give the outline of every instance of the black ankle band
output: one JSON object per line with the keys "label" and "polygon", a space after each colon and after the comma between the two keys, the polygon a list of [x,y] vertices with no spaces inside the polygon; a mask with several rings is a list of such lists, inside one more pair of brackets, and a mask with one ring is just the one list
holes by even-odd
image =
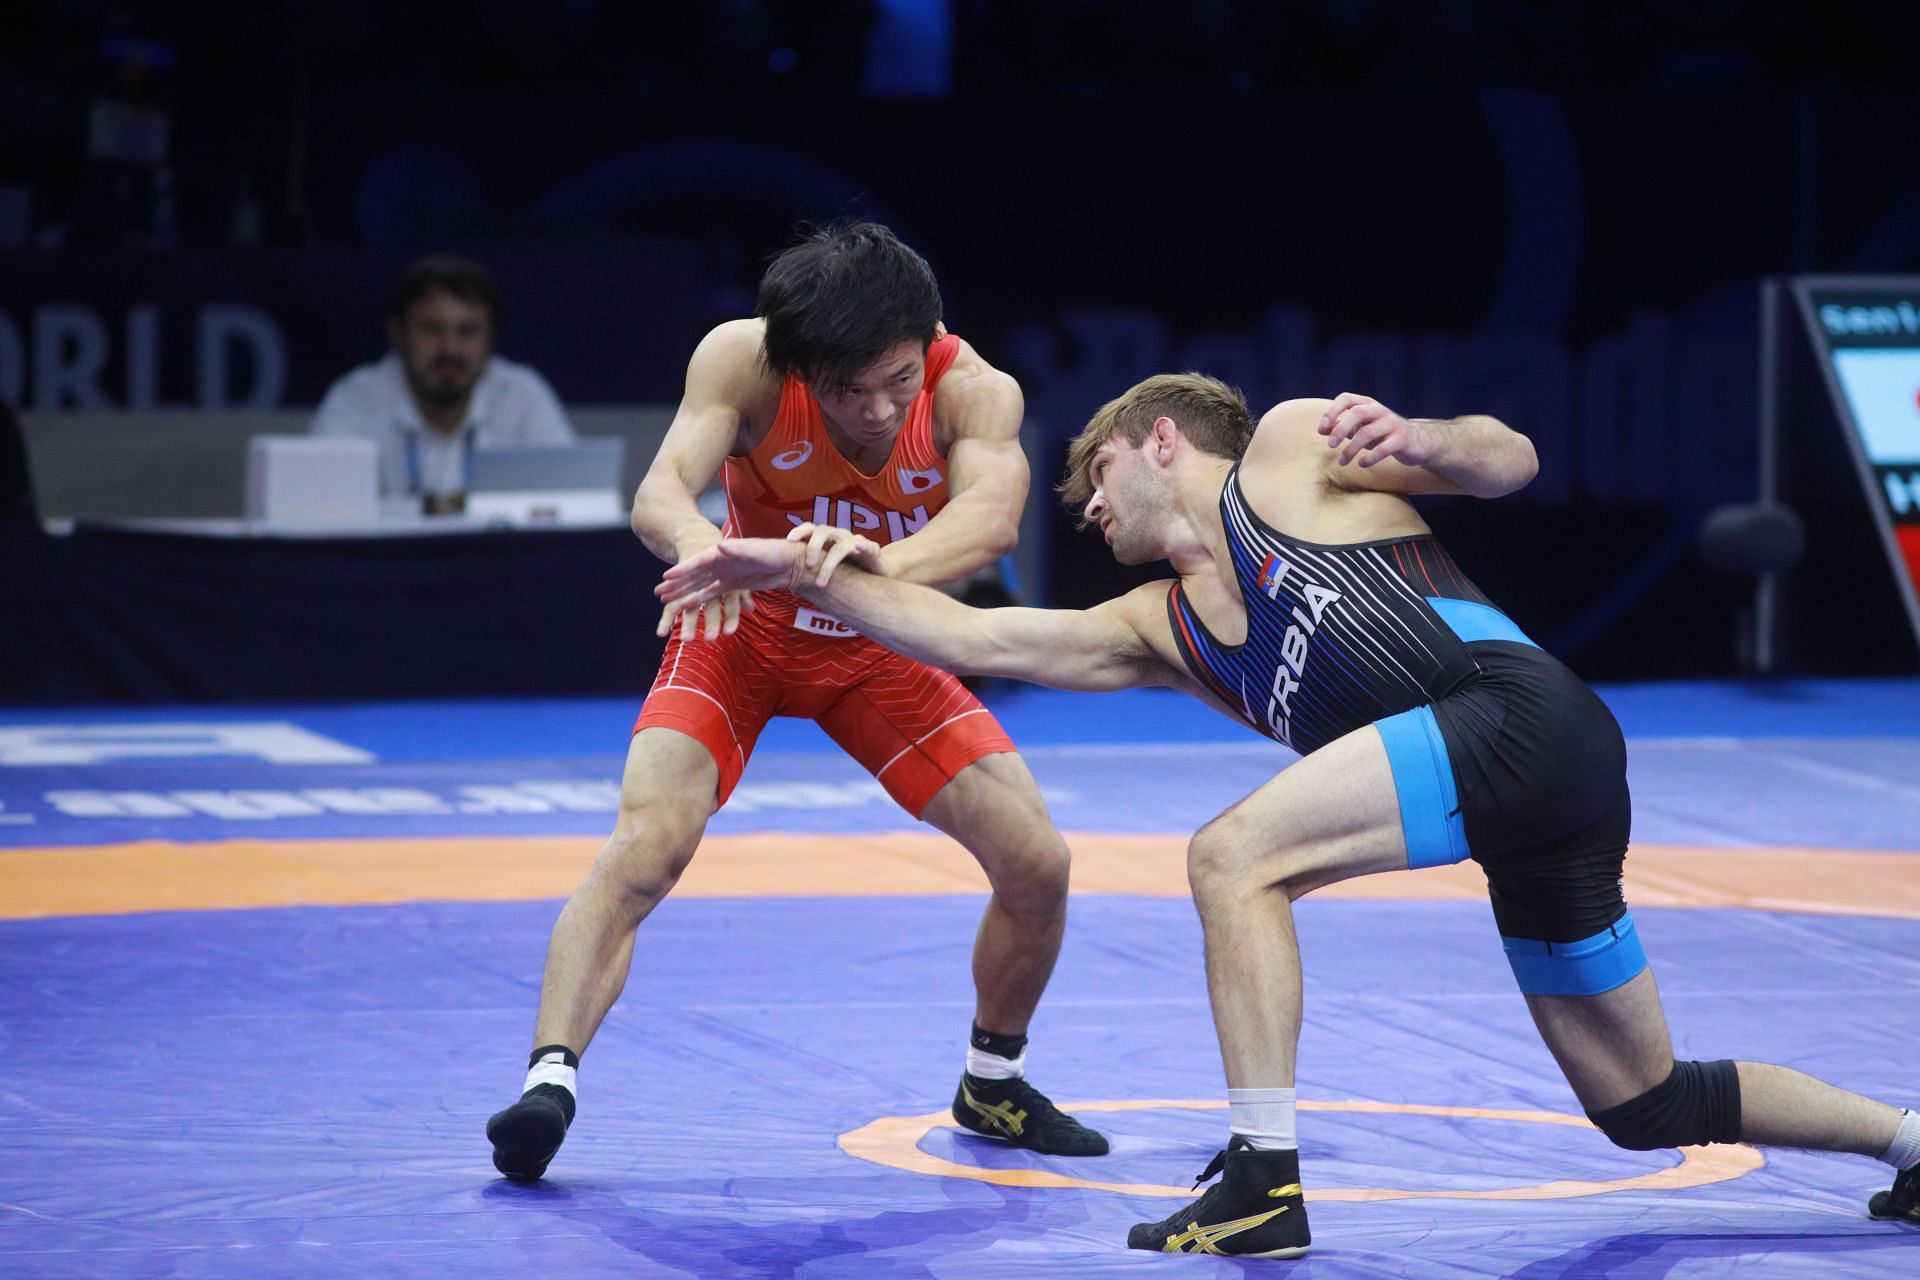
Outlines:
{"label": "black ankle band", "polygon": [[977,1022],[972,1025],[970,1041],[973,1048],[1009,1060],[1016,1060],[1027,1046],[1028,1038],[1025,1034],[1015,1036],[1002,1034],[982,1029]]}
{"label": "black ankle band", "polygon": [[544,1057],[557,1052],[561,1054],[563,1063],[567,1067],[577,1069],[579,1064],[578,1056],[565,1045],[553,1044],[535,1048],[530,1055],[528,1066],[530,1070]]}

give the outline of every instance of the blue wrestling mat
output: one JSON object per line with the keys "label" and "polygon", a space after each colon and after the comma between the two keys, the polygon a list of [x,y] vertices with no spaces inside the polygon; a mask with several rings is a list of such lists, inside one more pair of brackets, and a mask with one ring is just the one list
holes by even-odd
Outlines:
{"label": "blue wrestling mat", "polygon": [[[963,1059],[977,893],[671,897],[638,933],[632,978],[581,1066],[581,1117],[546,1179],[522,1186],[494,1176],[481,1126],[518,1091],[556,899],[463,901],[461,843],[572,836],[590,848],[610,825],[631,703],[585,702],[0,714],[0,1020],[12,1072],[0,1096],[0,1277],[961,1277],[1297,1275],[1303,1277],[1906,1277],[1920,1272],[1920,1230],[1867,1220],[1862,1205],[1891,1175],[1867,1159],[1775,1151],[1620,1152],[1586,1126],[1516,994],[1483,899],[1308,897],[1297,908],[1307,976],[1300,1126],[1315,1251],[1294,1264],[1163,1257],[1124,1249],[1127,1225],[1169,1213],[1226,1136],[1224,1096],[1191,904],[1157,892],[1076,892],[1060,964],[1032,1028],[1033,1080],[1114,1138],[1110,1157],[1050,1160],[961,1136],[941,1120]],[[1634,909],[1683,1056],[1776,1060],[1895,1103],[1920,1098],[1920,680],[1745,687],[1679,684],[1606,690],[1630,736],[1638,839],[1651,867],[1805,865],[1805,900],[1764,893]],[[1177,840],[1286,764],[1289,754],[1170,694],[1075,696],[1021,691],[994,699],[1068,832]],[[240,849],[259,868],[301,850],[405,839],[432,840],[449,892],[387,904],[62,913],[19,904],[61,900],[60,872],[123,877],[127,903],[164,888],[139,877],[212,875],[199,853]],[[714,835],[797,840],[920,831],[810,725],[775,722]]]}

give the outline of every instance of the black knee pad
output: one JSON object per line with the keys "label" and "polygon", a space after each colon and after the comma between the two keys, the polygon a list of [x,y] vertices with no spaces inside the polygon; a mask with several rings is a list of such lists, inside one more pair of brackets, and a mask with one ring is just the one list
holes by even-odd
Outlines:
{"label": "black knee pad", "polygon": [[1652,1089],[1612,1108],[1587,1112],[1589,1120],[1616,1145],[1629,1150],[1647,1150],[1739,1141],[1740,1093],[1736,1064],[1731,1059],[1711,1062],[1677,1061],[1666,1081]]}

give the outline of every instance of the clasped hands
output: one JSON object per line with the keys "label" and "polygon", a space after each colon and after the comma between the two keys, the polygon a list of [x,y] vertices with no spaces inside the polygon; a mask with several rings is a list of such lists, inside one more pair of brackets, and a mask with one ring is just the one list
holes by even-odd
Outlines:
{"label": "clasped hands", "polygon": [[754,610],[752,591],[784,588],[800,592],[808,585],[825,586],[841,563],[850,561],[869,572],[884,576],[886,571],[879,543],[837,526],[802,523],[784,538],[726,538],[670,567],[654,590],[664,609],[655,634],[667,636],[678,618],[683,643],[699,636],[709,641],[737,631],[742,613]]}

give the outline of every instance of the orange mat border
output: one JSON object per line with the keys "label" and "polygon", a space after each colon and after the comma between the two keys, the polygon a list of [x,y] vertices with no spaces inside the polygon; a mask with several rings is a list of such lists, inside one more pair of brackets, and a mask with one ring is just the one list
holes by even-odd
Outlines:
{"label": "orange mat border", "polygon": [[[1716,1145],[1679,1148],[1677,1164],[1613,1180],[1558,1179],[1539,1184],[1481,1189],[1307,1188],[1307,1202],[1371,1202],[1412,1199],[1515,1200],[1563,1199],[1626,1191],[1681,1189],[1728,1181],[1765,1166],[1764,1156],[1751,1145]],[[1026,1188],[1070,1188],[1179,1199],[1192,1199],[1195,1187],[1108,1182],[1047,1169],[986,1167],[957,1163],[920,1148],[920,1142],[933,1128],[952,1123],[952,1115],[945,1110],[919,1115],[881,1117],[839,1136],[838,1148],[860,1159],[908,1172]],[[1353,1100],[1299,1099],[1299,1111],[1434,1116],[1454,1119],[1523,1122],[1593,1129],[1589,1120],[1569,1113]],[[1152,1110],[1226,1110],[1226,1102],[1206,1100],[1100,1100],[1057,1103],[1070,1114]]]}
{"label": "orange mat border", "polygon": [[[145,841],[125,844],[0,850],[0,919],[313,905],[374,905],[418,901],[523,901],[566,897],[600,849],[599,837],[475,837],[350,840],[233,840],[199,843]],[[1627,862],[1627,897],[1637,906],[1736,907],[1764,910],[1920,919],[1920,853],[1773,847],[1703,847],[1635,845]],[[933,832],[865,835],[771,834],[709,836],[675,893],[695,897],[913,896],[984,893],[987,885],[977,866],[955,843]],[[1074,892],[1185,898],[1184,836],[1066,833],[1074,854]],[[1316,897],[1416,900],[1485,900],[1484,877],[1470,864],[1369,877],[1321,890]]]}

